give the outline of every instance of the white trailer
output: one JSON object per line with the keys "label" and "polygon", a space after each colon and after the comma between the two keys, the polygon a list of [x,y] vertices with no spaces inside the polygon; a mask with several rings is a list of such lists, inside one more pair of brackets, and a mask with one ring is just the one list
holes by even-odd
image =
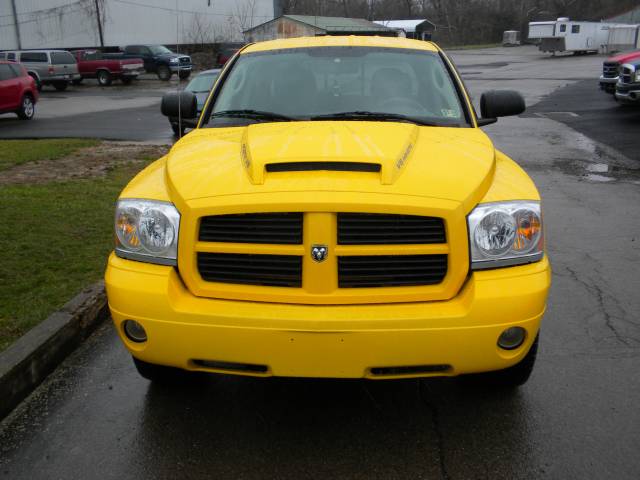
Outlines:
{"label": "white trailer", "polygon": [[608,43],[610,24],[599,22],[592,22],[572,21],[567,18],[560,18],[556,21],[536,22],[529,23],[529,40],[539,40],[539,49],[543,52],[550,52],[554,54],[558,52],[570,52],[579,53],[598,52],[605,49]]}
{"label": "white trailer", "polygon": [[614,25],[609,28],[609,33],[607,49],[607,53],[621,52],[640,49],[640,25]]}

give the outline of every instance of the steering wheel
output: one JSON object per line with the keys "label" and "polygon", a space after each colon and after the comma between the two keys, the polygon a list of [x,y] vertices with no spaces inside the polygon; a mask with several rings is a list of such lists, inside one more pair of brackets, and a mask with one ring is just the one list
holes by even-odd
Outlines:
{"label": "steering wheel", "polygon": [[382,110],[392,113],[405,113],[432,116],[434,115],[422,105],[417,102],[404,97],[391,97],[381,101],[378,106]]}

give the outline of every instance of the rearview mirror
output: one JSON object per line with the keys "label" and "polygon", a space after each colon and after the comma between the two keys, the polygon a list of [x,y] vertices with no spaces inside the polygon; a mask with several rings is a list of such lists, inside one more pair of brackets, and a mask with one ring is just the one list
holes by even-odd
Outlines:
{"label": "rearview mirror", "polygon": [[195,119],[197,116],[197,100],[194,93],[186,91],[174,92],[165,94],[162,99],[161,108],[161,113],[168,117],[190,119]]}
{"label": "rearview mirror", "polygon": [[511,90],[492,90],[482,94],[480,102],[480,106],[482,118],[478,120],[479,126],[487,125],[496,121],[500,117],[517,115],[522,113],[526,110],[525,100],[519,92]]}

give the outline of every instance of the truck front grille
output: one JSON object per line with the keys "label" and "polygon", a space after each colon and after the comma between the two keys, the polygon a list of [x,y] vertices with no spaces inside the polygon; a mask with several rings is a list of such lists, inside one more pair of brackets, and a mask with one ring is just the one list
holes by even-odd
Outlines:
{"label": "truck front grille", "polygon": [[[298,300],[302,303],[327,303],[331,300],[366,298],[371,303],[371,297],[365,289],[396,287],[395,292],[381,290],[380,295],[394,295],[398,292],[412,298],[419,294],[437,300],[452,295],[446,290],[452,282],[461,281],[466,274],[467,256],[463,263],[456,264],[458,248],[453,248],[447,243],[450,229],[444,218],[415,215],[338,212],[318,212],[252,213],[202,216],[196,223],[195,265],[199,275],[195,278],[200,295],[246,299],[262,299],[287,302]],[[273,289],[243,289],[240,285],[283,287],[280,292]],[[422,291],[401,287],[425,287]]]}
{"label": "truck front grille", "polygon": [[199,252],[197,256],[197,263],[199,272],[204,281],[210,282],[285,287],[302,287],[302,257],[293,255],[234,254]]}
{"label": "truck front grille", "polygon": [[407,286],[432,285],[441,283],[447,272],[447,255],[440,254],[438,255],[403,255],[381,256],[348,256],[338,258],[339,282],[340,288],[361,288]]}
{"label": "truck front grille", "polygon": [[618,63],[612,62],[605,62],[603,65],[603,77],[606,78],[614,78],[618,77],[619,65]]}
{"label": "truck front grille", "polygon": [[623,83],[627,84],[632,83],[632,78],[635,71],[633,67],[623,67],[621,70],[620,78],[620,82]]}
{"label": "truck front grille", "polygon": [[203,242],[256,243],[261,244],[302,244],[302,231],[303,217],[302,213],[255,213],[253,214],[237,214],[202,217],[200,225],[199,234],[199,240]]}
{"label": "truck front grille", "polygon": [[338,213],[338,244],[344,245],[417,244],[431,244],[446,243],[444,221],[440,218],[420,216],[356,213]]}

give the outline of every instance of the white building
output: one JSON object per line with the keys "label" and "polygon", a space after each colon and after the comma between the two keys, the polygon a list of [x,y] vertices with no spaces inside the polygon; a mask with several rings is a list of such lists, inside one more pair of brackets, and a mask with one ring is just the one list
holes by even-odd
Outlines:
{"label": "white building", "polygon": [[170,44],[183,43],[192,44],[243,40],[242,31],[272,19],[279,9],[279,0],[0,0],[0,49],[61,48],[104,46],[123,46],[127,44],[145,43]]}

